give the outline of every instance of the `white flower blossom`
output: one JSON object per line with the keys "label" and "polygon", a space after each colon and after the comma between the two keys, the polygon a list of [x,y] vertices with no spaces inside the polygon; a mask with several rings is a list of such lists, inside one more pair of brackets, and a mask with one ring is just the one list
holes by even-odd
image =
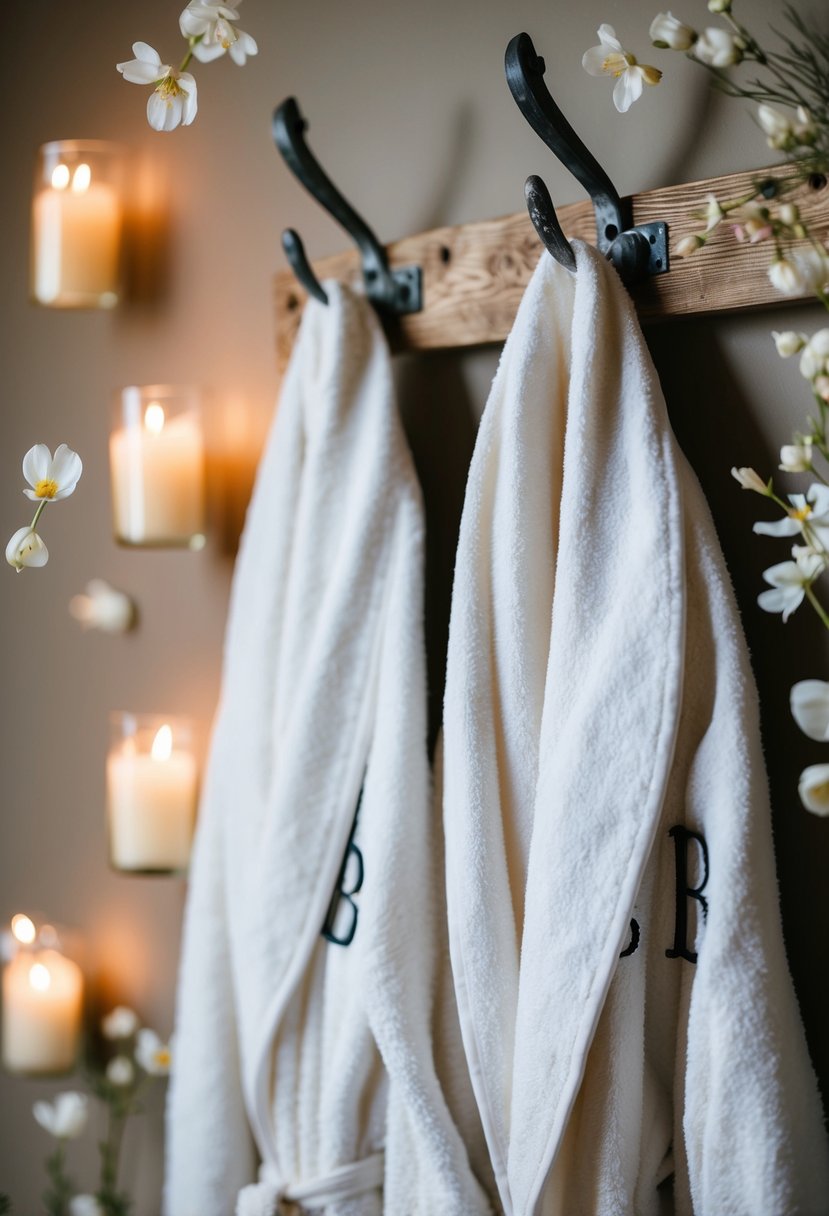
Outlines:
{"label": "white flower blossom", "polygon": [[793,331],[773,331],[772,336],[774,340],[777,352],[782,358],[787,358],[801,351],[808,341],[807,336]]}
{"label": "white flower blossom", "polygon": [[33,1113],[36,1120],[45,1130],[58,1139],[76,1139],[84,1132],[88,1117],[88,1100],[86,1096],[76,1091],[68,1091],[58,1095],[53,1103],[38,1100],[33,1107]]}
{"label": "white flower blossom", "polygon": [[823,328],[812,335],[805,343],[802,349],[799,365],[800,374],[808,380],[812,380],[829,370],[829,328]]}
{"label": "white flower blossom", "polygon": [[707,194],[707,203],[705,215],[706,225],[705,231],[709,232],[716,228],[725,217],[725,213],[714,193]]}
{"label": "white flower blossom", "polygon": [[658,47],[680,51],[687,51],[697,39],[697,33],[693,28],[683,23],[673,16],[670,11],[666,13],[660,13],[656,16],[651,24],[649,32],[653,44]]}
{"label": "white flower blossom", "polygon": [[691,53],[698,60],[705,65],[720,68],[730,66],[741,62],[743,58],[743,46],[735,35],[724,29],[717,27],[710,27],[701,33],[694,44]]}
{"label": "white flower blossom", "polygon": [[781,520],[774,522],[756,522],[752,530],[757,534],[779,537],[802,535],[807,543],[813,544],[816,540],[822,551],[829,552],[829,487],[815,482],[809,489],[806,495],[796,494],[788,496],[792,506]]}
{"label": "white flower blossom", "polygon": [[768,487],[753,468],[747,467],[732,467],[731,472],[732,476],[737,480],[743,489],[751,490],[760,493],[764,495],[768,495]]}
{"label": "white flower blossom", "polygon": [[793,130],[792,125],[787,115],[767,103],[758,105],[757,117],[760,125],[767,137],[767,145],[774,149],[784,149],[792,142]]}
{"label": "white flower blossom", "polygon": [[172,1059],[171,1050],[171,1045],[163,1043],[160,1038],[153,1030],[146,1028],[138,1032],[135,1055],[136,1060],[144,1071],[153,1076],[163,1076],[169,1073]]}
{"label": "white flower blossom", "polygon": [[624,49],[616,37],[614,28],[608,24],[603,24],[598,28],[599,45],[591,48],[583,56],[582,63],[585,70],[593,76],[611,75],[617,79],[612,95],[617,112],[624,113],[641,94],[644,84],[657,85],[662,77],[661,71],[651,66],[638,64],[634,55]]}
{"label": "white flower blossom", "polygon": [[181,125],[189,125],[195,118],[197,111],[197,88],[195,78],[189,73],[183,72],[171,65],[162,64],[159,54],[147,43],[137,42],[133,44],[134,60],[117,64],[117,69],[127,81],[139,84],[152,84],[156,86],[148,101],[147,114],[149,125],[158,131],[170,131]]}
{"label": "white flower blossom", "polygon": [[679,240],[674,248],[674,253],[681,258],[685,258],[690,256],[699,249],[704,246],[705,242],[703,238],[697,234],[689,234]]}
{"label": "white flower blossom", "polygon": [[798,295],[804,293],[806,289],[805,283],[798,267],[792,259],[781,256],[774,259],[768,267],[768,277],[773,286],[784,295]]}
{"label": "white flower blossom", "polygon": [[114,1007],[102,1020],[101,1027],[103,1035],[110,1040],[126,1039],[135,1034],[140,1024],[138,1016],[131,1008],[121,1005]]}
{"label": "white flower blossom", "polygon": [[26,567],[38,568],[44,566],[48,560],[48,550],[40,535],[30,525],[18,529],[11,537],[6,548],[6,561],[19,573]]}
{"label": "white flower blossom", "polygon": [[132,1084],[135,1077],[134,1065],[129,1057],[120,1054],[109,1061],[106,1068],[107,1079],[115,1086],[124,1087]]}
{"label": "white flower blossom", "polygon": [[796,108],[796,120],[793,126],[793,133],[798,143],[802,146],[812,144],[817,136],[817,127],[809,110],[801,105]]}
{"label": "white flower blossom", "polygon": [[797,436],[795,444],[783,445],[780,450],[780,463],[778,467],[783,471],[790,472],[806,472],[812,469],[812,437]]}
{"label": "white flower blossom", "polygon": [[822,742],[829,741],[829,682],[811,679],[800,681],[792,687],[790,697],[791,712],[799,728],[811,739]]}
{"label": "white flower blossom", "polygon": [[84,629],[97,629],[109,633],[122,633],[128,631],[134,623],[136,615],[135,604],[127,594],[118,590],[102,579],[93,579],[87,584],[85,594],[72,596],[69,603],[69,611],[73,618],[79,622]]}
{"label": "white flower blossom", "polygon": [[824,249],[812,247],[794,253],[792,257],[799,279],[801,291],[817,295],[826,294],[829,289],[829,255]]}
{"label": "white flower blossom", "polygon": [[69,1216],[105,1216],[105,1212],[94,1195],[90,1194],[80,1194],[70,1199],[68,1208]]}
{"label": "white flower blossom", "polygon": [[819,555],[815,554],[807,557],[798,557],[797,560],[780,563],[764,571],[763,578],[770,584],[772,589],[762,592],[758,597],[758,604],[763,610],[773,613],[782,613],[782,618],[785,623],[803,601],[807,585],[811,583],[825,567],[825,560]]}
{"label": "white flower blossom", "polygon": [[24,476],[30,487],[22,492],[34,502],[49,501],[58,501],[69,496],[74,492],[83,470],[81,458],[65,444],[59,444],[53,457],[48,447],[42,443],[32,447],[23,458],[22,467]]}
{"label": "white flower blossom", "polygon": [[821,816],[829,816],[829,764],[824,763],[807,767],[802,773],[799,781],[798,792],[802,803],[806,809]]}
{"label": "white flower blossom", "polygon": [[180,16],[180,28],[184,37],[200,39],[193,46],[193,55],[202,62],[209,62],[228,52],[235,63],[241,66],[245,64],[247,57],[257,55],[258,47],[253,37],[231,24],[239,18],[238,8],[223,4],[203,3],[198,0],[191,0]]}

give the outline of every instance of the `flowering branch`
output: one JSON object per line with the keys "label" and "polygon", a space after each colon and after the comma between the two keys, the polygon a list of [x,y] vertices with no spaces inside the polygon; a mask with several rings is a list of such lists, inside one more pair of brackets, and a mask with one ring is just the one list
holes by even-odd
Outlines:
{"label": "flowering branch", "polygon": [[251,36],[234,25],[239,16],[238,9],[229,5],[191,0],[180,15],[179,24],[182,35],[187,41],[188,49],[178,67],[163,63],[157,51],[144,42],[135,42],[132,48],[135,59],[115,65],[127,81],[143,85],[152,84],[154,88],[147,102],[147,116],[150,126],[159,131],[170,131],[181,125],[190,125],[196,116],[198,107],[196,79],[186,69],[194,57],[204,64],[227,53],[236,64],[241,66],[258,51],[257,43]]}
{"label": "flowering branch", "polygon": [[48,550],[37,529],[42,514],[49,502],[56,502],[69,496],[74,492],[83,470],[82,461],[78,455],[64,444],[59,445],[53,458],[49,448],[41,443],[31,448],[24,457],[22,462],[23,474],[30,487],[22,492],[30,499],[38,503],[33,519],[30,525],[17,530],[10,539],[6,548],[6,560],[18,573],[27,567],[43,567],[48,561]]}

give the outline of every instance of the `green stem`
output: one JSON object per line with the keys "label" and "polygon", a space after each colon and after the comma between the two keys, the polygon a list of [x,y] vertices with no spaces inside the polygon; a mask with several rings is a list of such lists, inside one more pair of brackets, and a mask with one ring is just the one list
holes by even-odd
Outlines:
{"label": "green stem", "polygon": [[41,515],[47,504],[47,500],[43,499],[38,506],[31,524],[31,530],[35,531],[36,527]]}
{"label": "green stem", "polygon": [[811,584],[806,584],[804,588],[806,596],[825,627],[829,630],[829,617],[817,598],[813,590]]}

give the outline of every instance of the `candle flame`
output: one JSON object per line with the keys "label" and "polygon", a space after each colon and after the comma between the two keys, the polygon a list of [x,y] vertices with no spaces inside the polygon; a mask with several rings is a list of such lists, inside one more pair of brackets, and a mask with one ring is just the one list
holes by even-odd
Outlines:
{"label": "candle flame", "polygon": [[151,752],[152,759],[158,761],[165,761],[170,758],[172,751],[172,728],[167,724],[161,726],[157,732],[152,745]]}
{"label": "candle flame", "polygon": [[57,190],[63,190],[69,185],[70,177],[70,171],[67,165],[63,164],[58,164],[52,172],[51,183],[53,188]]}
{"label": "candle flame", "polygon": [[81,163],[76,167],[72,181],[72,189],[73,193],[85,193],[89,188],[91,180],[91,171],[90,166],[85,163]]}
{"label": "candle flame", "polygon": [[34,924],[30,918],[24,914],[17,914],[12,917],[11,924],[11,931],[16,940],[25,945],[31,944],[35,940],[36,934],[36,929]]}
{"label": "candle flame", "polygon": [[35,963],[31,968],[29,972],[29,982],[31,987],[37,991],[44,992],[50,988],[51,984],[51,976],[49,971],[46,966],[41,963]]}
{"label": "candle flame", "polygon": [[160,434],[165,424],[165,415],[163,407],[157,402],[152,402],[147,407],[145,414],[145,427],[153,434]]}

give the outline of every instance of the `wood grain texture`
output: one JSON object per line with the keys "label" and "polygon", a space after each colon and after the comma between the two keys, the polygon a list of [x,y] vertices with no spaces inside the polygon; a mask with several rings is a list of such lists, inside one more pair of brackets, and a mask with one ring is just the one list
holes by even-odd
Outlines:
{"label": "wood grain texture", "polygon": [[[393,350],[446,349],[502,342],[509,332],[521,298],[542,248],[525,211],[502,218],[437,229],[401,239],[387,247],[391,266],[419,264],[423,269],[424,310],[389,323],[387,329]],[[642,321],[751,309],[787,302],[769,283],[770,244],[738,244],[728,224],[722,224],[711,236],[706,247],[689,258],[672,257],[670,272],[636,285],[631,291]],[[792,176],[786,165],[642,192],[630,198],[634,224],[663,220],[668,223],[671,251],[684,236],[701,229],[700,214],[711,191],[722,200],[738,197],[768,179],[782,180]],[[305,293],[289,270],[275,275],[277,360],[281,369],[287,362],[306,299]],[[829,237],[829,188],[821,178],[810,184],[798,184],[785,198],[796,202],[809,229],[824,243]],[[567,236],[596,241],[591,203],[586,201],[558,208],[558,217]],[[317,277],[359,281],[359,259],[355,250],[314,262]]]}

